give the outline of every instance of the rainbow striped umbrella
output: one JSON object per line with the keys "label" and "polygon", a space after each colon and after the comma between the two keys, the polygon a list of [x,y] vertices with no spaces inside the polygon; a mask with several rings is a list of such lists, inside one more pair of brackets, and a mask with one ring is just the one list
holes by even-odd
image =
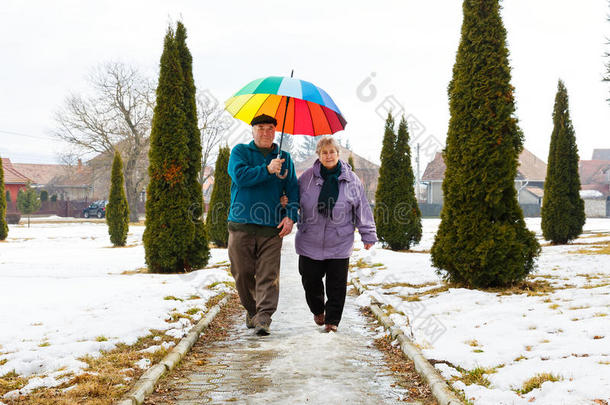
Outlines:
{"label": "rainbow striped umbrella", "polygon": [[316,136],[333,134],[344,129],[346,124],[346,120],[332,99],[325,91],[309,82],[290,77],[271,76],[254,80],[241,89],[225,102],[225,108],[232,116],[249,124],[254,117],[263,114],[274,117],[278,122],[278,127],[282,129],[282,133]]}

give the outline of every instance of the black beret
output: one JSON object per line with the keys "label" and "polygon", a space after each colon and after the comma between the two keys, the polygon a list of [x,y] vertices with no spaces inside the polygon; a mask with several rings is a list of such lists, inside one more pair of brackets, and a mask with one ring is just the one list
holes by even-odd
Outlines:
{"label": "black beret", "polygon": [[259,124],[272,124],[277,127],[277,121],[275,118],[265,114],[264,114],[254,117],[251,122],[251,126],[253,126]]}

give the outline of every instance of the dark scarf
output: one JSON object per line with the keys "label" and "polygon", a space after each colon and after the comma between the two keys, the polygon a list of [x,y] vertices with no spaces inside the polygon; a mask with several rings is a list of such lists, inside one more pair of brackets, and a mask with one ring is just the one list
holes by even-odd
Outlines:
{"label": "dark scarf", "polygon": [[320,163],[320,173],[322,178],[324,179],[318,200],[318,212],[323,215],[332,217],[332,211],[338,198],[339,190],[339,185],[338,178],[341,173],[341,162],[339,161],[334,169],[329,170]]}

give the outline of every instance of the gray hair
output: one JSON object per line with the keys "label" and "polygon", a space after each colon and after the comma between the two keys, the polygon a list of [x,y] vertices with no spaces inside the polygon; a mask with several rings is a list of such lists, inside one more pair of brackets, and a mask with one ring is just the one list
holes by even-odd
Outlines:
{"label": "gray hair", "polygon": [[329,136],[323,136],[318,142],[316,148],[316,154],[319,155],[322,149],[327,146],[331,146],[334,147],[338,154],[340,153],[339,146],[339,145],[335,139]]}

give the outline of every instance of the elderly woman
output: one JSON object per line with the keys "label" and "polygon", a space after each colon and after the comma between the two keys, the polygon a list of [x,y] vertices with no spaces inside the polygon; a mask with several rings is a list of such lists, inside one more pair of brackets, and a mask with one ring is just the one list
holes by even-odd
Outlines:
{"label": "elderly woman", "polygon": [[[329,137],[323,137],[317,144],[316,152],[318,157],[313,166],[305,171],[298,180],[300,195],[300,220],[295,240],[296,251],[299,256],[299,268],[308,306],[313,314],[315,323],[319,325],[325,325],[325,332],[336,331],[341,319],[345,300],[349,258],[353,250],[355,226],[359,230],[365,249],[369,249],[377,240],[374,219],[361,182],[346,162],[339,160],[339,148],[335,140]],[[325,301],[323,277],[326,277],[326,303]]]}

